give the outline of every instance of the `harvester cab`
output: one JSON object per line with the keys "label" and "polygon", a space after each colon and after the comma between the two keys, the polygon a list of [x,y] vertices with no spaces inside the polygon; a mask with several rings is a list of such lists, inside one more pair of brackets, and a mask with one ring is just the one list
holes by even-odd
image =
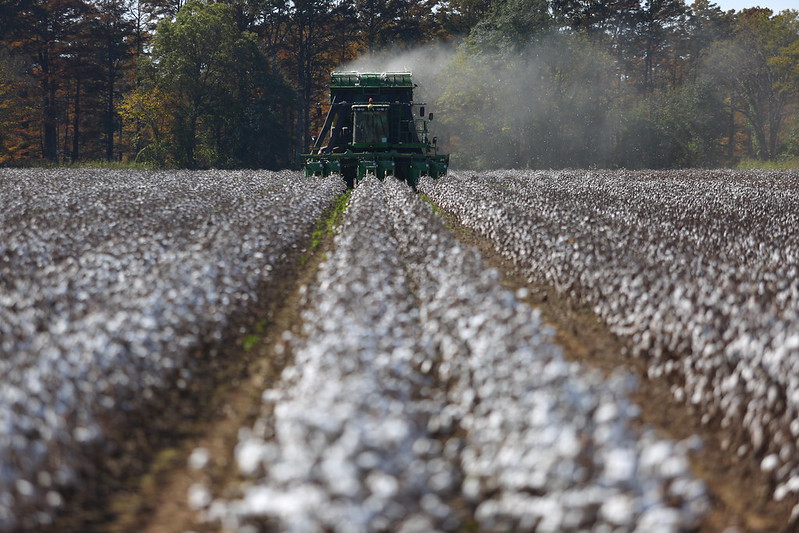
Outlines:
{"label": "harvester cab", "polygon": [[[341,174],[349,187],[353,187],[369,173],[374,174],[381,180],[390,174],[405,181],[415,189],[421,175],[427,175],[436,178],[446,173],[449,165],[449,156],[438,152],[437,142],[429,140],[428,124],[433,118],[432,112],[426,118],[424,104],[413,101],[413,85],[411,72],[368,73],[348,72],[333,72],[331,76],[329,108],[319,135],[315,137],[309,154],[303,154],[305,176]],[[419,117],[413,112],[419,109]]]}

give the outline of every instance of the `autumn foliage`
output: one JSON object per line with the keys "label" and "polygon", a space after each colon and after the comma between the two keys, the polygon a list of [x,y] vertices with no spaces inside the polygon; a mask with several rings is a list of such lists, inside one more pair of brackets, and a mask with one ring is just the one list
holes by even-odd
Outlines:
{"label": "autumn foliage", "polygon": [[0,165],[67,164],[98,160],[138,162],[161,167],[202,168],[288,168],[295,166],[319,125],[317,103],[325,102],[329,72],[353,60],[387,51],[407,51],[430,42],[447,42],[455,52],[437,69],[435,96],[442,146],[452,152],[454,165],[478,167],[515,166],[546,168],[576,166],[672,167],[729,165],[743,158],[770,160],[799,157],[799,13],[756,8],[726,13],[707,0],[628,0],[610,3],[593,0],[280,0],[3,0],[0,4]]}

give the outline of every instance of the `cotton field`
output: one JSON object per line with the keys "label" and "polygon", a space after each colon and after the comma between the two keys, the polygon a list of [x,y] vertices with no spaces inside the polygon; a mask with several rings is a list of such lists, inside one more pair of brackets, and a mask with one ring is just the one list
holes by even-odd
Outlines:
{"label": "cotton field", "polygon": [[589,302],[614,332],[631,340],[636,356],[646,358],[650,377],[670,380],[674,396],[700,409],[706,422],[716,417],[732,432],[743,426],[747,439],[729,452],[744,455],[752,451],[775,482],[775,499],[794,498],[799,490],[799,278],[799,172],[682,171],[678,172],[531,172],[507,171],[476,175],[468,173],[455,174],[438,182],[426,182],[421,189],[444,209],[454,213],[462,223],[488,238],[531,279],[543,279],[577,300]]}
{"label": "cotton field", "polygon": [[394,180],[369,179],[356,189],[332,255],[320,270],[318,286],[310,292],[303,339],[297,342],[295,365],[286,370],[279,388],[263,392],[272,414],[244,432],[235,454],[242,473],[252,480],[238,500],[211,502],[207,518],[221,520],[230,530],[251,531],[251,526],[277,521],[279,531],[457,531],[473,521],[479,530],[562,531],[606,530],[675,531],[691,529],[705,506],[704,486],[690,475],[684,448],[632,429],[629,422],[636,410],[622,394],[629,385],[621,375],[607,385],[599,376],[565,361],[537,314],[501,288],[495,271],[486,268],[472,249],[464,248],[408,187]]}
{"label": "cotton field", "polygon": [[[701,439],[672,440],[639,423],[640,407],[629,399],[639,382],[624,364],[609,376],[568,358],[539,312],[522,302],[525,289],[508,291],[493,268],[435,213],[442,210],[490,244],[530,280],[547,283],[572,300],[589,304],[610,330],[628,342],[631,358],[644,362],[648,378],[668,383],[676,400],[724,430],[728,452],[751,460],[770,477],[772,498],[795,503],[799,492],[799,390],[798,257],[799,173],[713,172],[506,171],[486,173],[455,172],[438,180],[422,180],[418,194],[397,180],[368,178],[354,190],[335,236],[326,244],[297,311],[297,331],[275,335],[274,353],[286,354],[285,368],[263,387],[251,421],[237,429],[232,448],[215,456],[198,447],[188,460],[195,471],[226,463],[227,478],[195,483],[181,499],[194,517],[188,530],[252,533],[258,531],[598,531],[696,531],[712,503],[706,482],[694,474],[688,458],[702,446]],[[311,236],[345,189],[339,177],[306,179],[294,172],[161,172],[82,170],[0,170],[0,507],[0,531],[35,531],[70,513],[70,498],[90,483],[118,446],[109,441],[112,428],[171,407],[169,391],[189,389],[203,369],[213,368],[213,350],[197,350],[220,342],[271,286],[297,277],[297,265],[312,255]]]}
{"label": "cotton field", "polygon": [[1,170],[0,181],[0,377],[0,530],[31,529],[48,523],[63,503],[62,490],[78,490],[91,470],[92,455],[104,449],[104,424],[124,422],[126,414],[153,403],[157,406],[166,388],[185,387],[198,363],[190,358],[193,346],[220,338],[230,316],[258,296],[258,289],[285,260],[286,256],[306,241],[316,221],[343,187],[338,180],[304,181],[289,173],[146,173],[138,172]]}

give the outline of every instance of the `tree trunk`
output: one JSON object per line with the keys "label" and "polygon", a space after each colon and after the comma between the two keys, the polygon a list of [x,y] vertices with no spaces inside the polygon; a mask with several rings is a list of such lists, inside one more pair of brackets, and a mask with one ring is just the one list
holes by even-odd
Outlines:
{"label": "tree trunk", "polygon": [[70,140],[70,115],[69,117],[70,99],[68,95],[67,96],[65,104],[66,114],[64,121],[64,128],[62,136],[62,144],[61,153],[63,156],[64,161],[66,161],[67,154],[71,153],[70,152],[69,142]]}
{"label": "tree trunk", "polygon": [[728,130],[727,160],[729,161],[733,160],[735,154],[736,134],[735,109],[731,102],[730,103],[729,113]]}
{"label": "tree trunk", "polygon": [[43,154],[44,158],[54,163],[58,163],[58,140],[57,119],[56,96],[56,85],[50,73],[46,73],[43,78],[44,101],[43,104],[44,109],[43,126]]}
{"label": "tree trunk", "polygon": [[71,160],[74,164],[79,158],[79,151],[80,131],[79,127],[80,121],[80,80],[76,80],[76,84],[73,117],[73,133],[71,157]]}
{"label": "tree trunk", "polygon": [[769,132],[768,147],[771,160],[776,158],[779,145],[779,139],[784,120],[785,96],[778,94],[772,96],[773,100],[770,106],[769,121]]}
{"label": "tree trunk", "polygon": [[106,120],[106,160],[111,162],[114,158],[114,134],[115,130],[114,125],[114,92],[115,74],[114,61],[112,55],[112,45],[109,41],[108,59],[107,99]]}
{"label": "tree trunk", "polygon": [[187,150],[187,155],[188,165],[190,169],[196,169],[197,167],[196,153],[198,117],[196,113],[193,112],[190,118],[189,131],[189,136]]}

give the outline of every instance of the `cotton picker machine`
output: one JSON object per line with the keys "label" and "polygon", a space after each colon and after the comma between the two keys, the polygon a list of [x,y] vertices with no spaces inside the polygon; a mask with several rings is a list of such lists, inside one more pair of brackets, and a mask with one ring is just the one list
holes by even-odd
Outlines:
{"label": "cotton picker machine", "polygon": [[[340,174],[351,188],[369,173],[375,174],[380,180],[391,174],[405,181],[415,189],[421,175],[437,178],[447,172],[450,156],[438,153],[437,139],[428,136],[428,123],[433,120],[433,114],[425,115],[425,105],[413,101],[413,85],[411,73],[403,72],[368,73],[348,72],[333,72],[331,76],[329,109],[320,133],[314,140],[310,153],[303,155],[305,176]],[[317,111],[321,117],[322,111],[321,104]],[[418,119],[414,110],[418,109]]]}

